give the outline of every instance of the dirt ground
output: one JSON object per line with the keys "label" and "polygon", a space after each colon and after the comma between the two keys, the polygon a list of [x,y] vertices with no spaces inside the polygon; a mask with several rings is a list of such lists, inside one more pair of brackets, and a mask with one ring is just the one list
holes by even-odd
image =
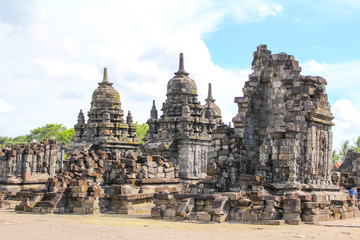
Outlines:
{"label": "dirt ground", "polygon": [[160,220],[156,220],[149,218],[132,217],[124,215],[87,215],[41,214],[19,213],[11,211],[0,211],[0,240],[31,239],[39,240],[68,239],[86,240],[95,239],[119,239],[134,240],[132,239],[150,240],[163,239],[161,240],[214,239],[247,239],[258,240],[265,239],[269,240],[292,239],[322,239],[326,240],[339,239],[360,239],[360,218],[355,218],[337,221],[326,222],[321,225],[308,225],[302,224],[297,226],[285,225],[276,226],[254,225],[250,225],[235,223],[211,223],[181,222]]}

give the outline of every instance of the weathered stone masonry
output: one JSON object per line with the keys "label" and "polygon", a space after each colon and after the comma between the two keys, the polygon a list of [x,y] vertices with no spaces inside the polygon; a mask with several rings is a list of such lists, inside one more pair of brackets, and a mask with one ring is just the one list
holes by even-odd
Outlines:
{"label": "weathered stone masonry", "polygon": [[212,134],[211,132],[219,126],[223,124],[221,118],[221,112],[218,106],[214,102],[211,91],[211,85],[209,85],[209,92],[205,106],[201,105],[197,98],[197,87],[195,81],[188,77],[189,73],[184,70],[184,65],[183,54],[180,55],[179,69],[173,78],[169,80],[167,87],[167,98],[162,108],[163,114],[158,120],[158,114],[154,102],[151,112],[151,116],[148,122],[149,130],[145,139],[145,143],[144,150],[146,154],[161,154],[165,156],[177,166],[179,167],[179,177],[186,179],[198,179],[205,178],[208,164],[208,153],[211,148]]}
{"label": "weathered stone masonry", "polygon": [[[100,213],[150,214],[154,217],[169,219],[223,222],[230,219],[241,222],[276,224],[325,221],[359,216],[359,207],[356,195],[359,185],[359,155],[353,152],[349,153],[342,167],[332,172],[331,162],[332,126],[332,115],[325,91],[326,80],[320,77],[303,76],[297,62],[293,56],[284,53],[272,54],[265,45],[260,45],[254,53],[253,71],[243,89],[243,96],[235,98],[239,113],[233,118],[234,128],[222,124],[221,111],[213,99],[210,85],[205,105],[201,105],[197,98],[197,86],[184,69],[184,59],[180,54],[179,69],[168,83],[167,98],[162,108],[163,114],[159,117],[154,101],[148,122],[149,128],[143,148],[144,153],[141,157],[135,154],[139,144],[130,111],[124,122],[119,95],[108,80],[106,68],[103,80],[94,92],[87,124],[81,111],[78,117],[78,122],[75,126],[76,135],[67,159],[62,162],[55,153],[58,146],[55,142],[29,145],[25,147],[0,149],[0,178],[7,187],[5,191],[0,189],[0,205],[10,207],[12,200],[17,200],[18,208],[30,212],[84,213]],[[43,183],[37,187],[27,188],[26,183]],[[19,187],[15,190],[8,185],[15,183]]]}
{"label": "weathered stone masonry", "polygon": [[232,163],[232,167],[228,174],[232,185],[236,184],[242,174],[259,175],[266,186],[275,189],[301,189],[300,185],[304,184],[311,188],[315,188],[329,186],[331,189],[331,153],[332,135],[331,128],[333,119],[325,90],[326,80],[320,77],[303,76],[299,74],[301,70],[293,56],[282,53],[272,55],[265,45],[260,45],[254,55],[252,66],[254,71],[250,76],[243,89],[244,97],[235,97],[235,101],[238,105],[238,113],[233,120],[235,127],[234,131],[228,130],[230,135],[220,137],[214,141],[216,151],[214,161],[220,163],[220,165]]}
{"label": "weathered stone masonry", "polygon": [[75,132],[75,136],[70,149],[79,148],[83,146],[91,144],[97,146],[98,149],[105,150],[119,149],[120,150],[128,150],[136,152],[140,143],[136,134],[136,127],[133,122],[133,118],[129,110],[125,123],[123,118],[124,114],[121,108],[120,96],[117,90],[112,87],[113,83],[110,83],[108,79],[107,69],[105,67],[103,81],[99,85],[97,89],[93,92],[90,111],[88,113],[89,118],[86,124],[84,114],[80,111],[77,124],[74,126]]}
{"label": "weathered stone masonry", "polygon": [[53,140],[46,141],[39,143],[33,143],[17,146],[8,146],[0,149],[0,207],[15,207],[19,202],[16,194],[24,188],[28,187],[32,188],[43,187],[48,180],[48,178],[53,178],[63,171],[62,166],[63,166],[62,162],[64,157],[64,148],[62,144],[60,144]]}

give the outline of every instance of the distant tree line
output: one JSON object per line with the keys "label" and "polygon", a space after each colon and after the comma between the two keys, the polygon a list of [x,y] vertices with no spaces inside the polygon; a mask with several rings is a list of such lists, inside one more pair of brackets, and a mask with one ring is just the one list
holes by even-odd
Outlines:
{"label": "distant tree line", "polygon": [[[70,143],[73,138],[75,134],[74,128],[67,129],[66,127],[61,124],[45,124],[47,125],[30,130],[29,134],[25,135],[18,136],[13,138],[10,137],[0,136],[0,146],[3,147],[7,145],[16,145],[25,144],[31,142],[40,142],[46,139],[51,139],[66,143],[66,147]],[[143,145],[143,140],[148,130],[148,125],[145,123],[141,124],[137,122],[135,124],[137,128],[137,134]]]}
{"label": "distant tree line", "polygon": [[333,151],[332,154],[333,162],[339,161],[344,161],[348,151],[351,149],[356,150],[354,151],[360,152],[360,136],[355,140],[353,140],[353,144],[348,140],[343,141],[340,145],[339,149]]}
{"label": "distant tree line", "polygon": [[0,146],[25,144],[31,142],[40,142],[46,139],[50,139],[55,140],[66,143],[66,145],[68,145],[74,136],[75,132],[73,128],[68,129],[64,126],[61,124],[45,124],[47,125],[30,130],[29,134],[25,135],[18,136],[14,138],[8,137],[0,136]]}

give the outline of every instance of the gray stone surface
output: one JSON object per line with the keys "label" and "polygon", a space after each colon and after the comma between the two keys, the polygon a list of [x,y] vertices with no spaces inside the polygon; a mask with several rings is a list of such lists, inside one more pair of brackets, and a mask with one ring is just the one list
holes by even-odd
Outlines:
{"label": "gray stone surface", "polygon": [[88,120],[85,124],[85,118],[81,109],[78,118],[78,123],[74,126],[75,130],[75,136],[73,141],[69,148],[70,151],[76,148],[80,149],[84,146],[91,144],[102,150],[113,150],[132,151],[136,152],[140,143],[136,133],[136,127],[133,122],[133,118],[129,110],[125,123],[123,110],[121,108],[120,96],[117,90],[112,85],[108,79],[107,69],[105,67],[103,80],[98,87],[93,93],[92,97],[91,108],[88,114]]}
{"label": "gray stone surface", "polygon": [[188,77],[189,74],[184,70],[184,65],[183,54],[180,55],[179,69],[173,78],[169,80],[167,87],[167,99],[163,105],[162,109],[163,113],[159,119],[158,114],[154,101],[151,111],[151,115],[148,121],[149,129],[145,139],[144,153],[149,154],[163,154],[179,168],[179,177],[186,179],[200,179],[206,177],[208,162],[208,154],[212,139],[212,131],[222,124],[221,116],[221,112],[212,96],[211,85],[209,85],[209,91],[205,106],[201,105],[197,98],[197,87],[195,81]]}

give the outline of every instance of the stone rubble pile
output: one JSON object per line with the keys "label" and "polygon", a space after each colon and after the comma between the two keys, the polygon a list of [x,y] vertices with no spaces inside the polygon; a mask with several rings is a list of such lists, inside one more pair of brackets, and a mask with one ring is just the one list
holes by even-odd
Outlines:
{"label": "stone rubble pile", "polygon": [[63,152],[63,150],[58,142],[54,140],[45,141],[40,143],[31,143],[18,146],[8,146],[4,148],[0,148],[0,184],[12,184],[35,183],[45,183],[49,177],[54,177],[56,173],[60,171],[59,167]]}
{"label": "stone rubble pile", "polygon": [[54,140],[46,140],[39,143],[32,143],[20,145],[7,146],[3,148],[0,147],[0,208],[13,208],[20,204],[21,200],[17,195],[21,190],[29,188],[45,188],[45,184],[49,178],[53,178],[62,171],[62,161],[64,154],[64,150],[63,145]]}
{"label": "stone rubble pile", "polygon": [[153,197],[154,193],[162,191],[173,192],[178,192],[182,191],[182,187],[180,179],[174,177],[178,174],[175,168],[162,156],[139,156],[131,152],[110,151],[106,152],[101,150],[96,150],[80,151],[76,149],[64,162],[65,166],[62,174],[54,178],[49,178],[46,184],[46,188],[40,189],[24,189],[17,194],[18,198],[22,201],[23,208],[25,211],[49,213],[69,213],[88,214],[106,212],[133,214],[149,214],[153,204]]}
{"label": "stone rubble pile", "polygon": [[188,193],[161,193],[155,194],[155,207],[152,208],[151,215],[155,218],[185,220],[193,220],[223,222],[231,220],[245,223],[260,224],[269,224],[276,225],[284,222],[288,224],[297,225],[302,222],[311,223],[315,222],[359,217],[360,213],[354,196],[350,196],[347,191],[341,192],[318,192],[308,193],[300,191],[285,193],[281,196],[272,195],[265,191],[261,192],[257,191],[248,191],[245,195],[235,192],[218,192],[214,194]]}
{"label": "stone rubble pile", "polygon": [[348,151],[348,152],[343,163],[342,163],[338,169],[334,169],[332,177],[332,181],[336,184],[343,186],[347,189],[352,189],[356,192],[360,186],[359,187],[360,181],[360,153],[352,149]]}

